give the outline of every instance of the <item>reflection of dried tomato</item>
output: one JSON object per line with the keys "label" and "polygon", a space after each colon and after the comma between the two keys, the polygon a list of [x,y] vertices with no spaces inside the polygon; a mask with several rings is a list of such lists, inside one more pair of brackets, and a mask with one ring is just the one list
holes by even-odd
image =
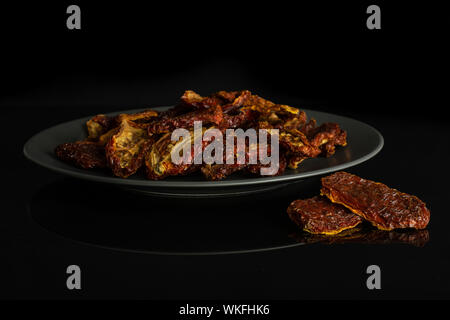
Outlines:
{"label": "reflection of dried tomato", "polygon": [[107,164],[112,170],[115,175],[120,177],[125,178],[133,174],[142,166],[144,157],[150,146],[150,140],[147,134],[147,130],[138,127],[132,122],[128,120],[123,120],[118,131],[118,132],[111,137],[105,148],[106,152]]}
{"label": "reflection of dried tomato", "polygon": [[341,244],[350,243],[373,244],[389,244],[396,243],[409,244],[418,247],[423,247],[429,240],[429,234],[428,230],[421,230],[411,229],[387,231],[376,229],[368,229],[357,226],[356,228],[349,229],[335,235],[312,234],[301,232],[292,233],[288,236],[300,242],[305,243],[315,243],[319,242],[325,244]]}
{"label": "reflection of dried tomato", "polygon": [[296,200],[290,204],[287,211],[290,218],[305,231],[315,234],[325,234],[329,235],[336,234],[344,230],[352,228],[362,222],[362,219],[343,206],[334,204],[324,197],[315,196],[314,198],[303,200]]}
{"label": "reflection of dried tomato", "polygon": [[103,146],[93,142],[87,141],[80,141],[76,142],[70,143],[65,143],[60,145],[56,147],[55,152],[56,156],[63,161],[70,163],[77,166],[85,169],[98,168],[104,168],[106,165],[105,151]]}
{"label": "reflection of dried tomato", "polygon": [[325,195],[333,202],[342,204],[371,223],[378,228],[384,230],[391,230],[397,228],[411,228],[422,229],[426,227],[430,219],[430,213],[423,202],[415,196],[409,195],[388,187],[381,183],[363,179],[357,176],[344,172],[337,172],[335,174],[322,178],[322,186],[321,193]]}

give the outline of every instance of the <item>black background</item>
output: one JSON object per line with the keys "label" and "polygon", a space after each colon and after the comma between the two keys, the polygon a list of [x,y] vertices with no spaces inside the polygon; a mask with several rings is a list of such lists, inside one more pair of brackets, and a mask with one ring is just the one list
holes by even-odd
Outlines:
{"label": "black background", "polygon": [[[382,9],[382,30],[366,29],[366,8],[370,3],[322,2],[234,2],[180,3],[172,2],[140,4],[128,1],[119,3],[76,1],[81,8],[82,30],[67,30],[65,9],[72,3],[62,1],[57,4],[30,3],[2,6],[0,21],[2,66],[1,70],[0,107],[3,115],[1,128],[4,145],[2,163],[5,190],[2,197],[4,223],[0,227],[6,249],[2,267],[7,278],[0,291],[3,298],[143,298],[159,299],[214,298],[296,299],[309,298],[446,298],[450,296],[448,223],[446,187],[449,132],[444,110],[445,101],[436,97],[446,86],[446,81],[435,81],[445,72],[439,60],[445,54],[441,49],[444,37],[439,31],[439,8],[421,4],[376,2]],[[34,134],[54,124],[84,116],[124,109],[173,104],[186,88],[205,95],[215,91],[247,89],[276,102],[331,112],[356,118],[372,125],[381,131],[385,139],[385,148],[374,159],[350,171],[418,196],[431,207],[430,241],[424,248],[396,245],[374,246],[370,245],[308,246],[256,254],[207,257],[179,257],[124,253],[81,245],[42,231],[33,224],[26,209],[29,199],[45,185],[59,181],[60,177],[26,161],[22,154],[23,143]],[[74,293],[65,288],[65,266],[78,263],[83,268],[83,290]],[[365,268],[370,264],[379,264],[383,271],[383,289],[375,292],[365,288]],[[254,211],[261,210],[265,202],[255,202]],[[106,195],[97,201],[116,201]]]}

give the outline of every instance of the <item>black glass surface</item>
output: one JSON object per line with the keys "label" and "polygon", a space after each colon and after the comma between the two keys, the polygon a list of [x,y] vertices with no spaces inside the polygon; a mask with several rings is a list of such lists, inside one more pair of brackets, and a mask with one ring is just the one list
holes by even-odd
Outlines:
{"label": "black glass surface", "polygon": [[170,198],[128,193],[122,189],[70,179],[66,179],[49,184],[38,191],[33,197],[28,205],[30,215],[34,222],[53,233],[79,242],[109,249],[155,254],[180,255],[206,255],[247,253],[288,248],[296,246],[317,243],[353,243],[380,244],[403,243],[422,247],[429,241],[429,230],[418,231],[414,230],[383,232],[366,224],[355,229],[357,232],[346,232],[337,236],[326,236],[312,235],[299,229],[287,216],[286,208],[299,193],[304,197],[314,196],[320,188],[319,179],[311,179],[259,194],[198,199],[181,198],[174,201]]}

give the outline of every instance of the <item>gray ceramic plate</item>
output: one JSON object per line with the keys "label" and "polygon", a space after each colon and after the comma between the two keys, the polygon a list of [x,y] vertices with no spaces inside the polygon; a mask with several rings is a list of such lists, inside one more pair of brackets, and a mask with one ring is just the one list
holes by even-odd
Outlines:
{"label": "gray ceramic plate", "polygon": [[[86,135],[85,123],[90,117],[80,119],[60,124],[42,131],[31,138],[24,146],[24,154],[30,160],[44,167],[69,176],[99,182],[119,185],[137,191],[147,190],[154,194],[169,195],[202,195],[219,194],[223,191],[242,193],[267,190],[277,185],[284,185],[297,180],[326,174],[351,167],[366,161],[376,155],[383,148],[383,137],[376,129],[362,122],[346,117],[310,110],[304,110],[310,118],[315,118],[319,124],[326,122],[337,122],[348,134],[348,145],[342,148],[338,147],[334,156],[327,158],[306,159],[296,170],[288,169],[283,175],[274,177],[254,177],[237,173],[222,181],[207,181],[199,174],[172,177],[159,181],[146,180],[142,175],[136,174],[126,179],[115,177],[108,171],[96,170],[85,170],[74,167],[57,159],[54,154],[55,147],[62,143],[84,139]],[[127,113],[137,112],[142,110],[126,110]],[[154,108],[161,111],[169,107]]]}

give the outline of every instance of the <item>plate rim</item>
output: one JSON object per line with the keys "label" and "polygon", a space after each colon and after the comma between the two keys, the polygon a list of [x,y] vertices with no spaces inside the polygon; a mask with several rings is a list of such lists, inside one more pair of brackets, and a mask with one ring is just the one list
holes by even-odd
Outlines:
{"label": "plate rim", "polygon": [[[341,164],[332,167],[324,168],[296,174],[270,177],[247,178],[238,180],[202,181],[181,181],[124,179],[112,176],[99,176],[90,174],[88,170],[85,172],[80,172],[65,168],[57,167],[35,158],[30,151],[31,146],[39,136],[46,132],[53,130],[57,127],[65,125],[71,122],[83,122],[93,116],[84,117],[64,122],[50,127],[40,131],[27,140],[23,148],[23,153],[27,159],[49,170],[73,177],[90,181],[136,187],[187,188],[234,187],[238,186],[267,184],[272,183],[285,182],[318,176],[334,172],[358,165],[372,158],[380,152],[384,145],[384,139],[381,133],[374,127],[361,121],[348,117],[325,112],[308,109],[301,109],[307,113],[310,112],[317,112],[329,116],[336,116],[348,119],[367,127],[373,131],[379,139],[379,143],[376,148],[367,154],[357,159]],[[114,115],[126,112],[137,112],[151,108],[140,108],[107,113],[105,115]],[[161,110],[165,110],[171,106],[159,106],[150,109]]]}

